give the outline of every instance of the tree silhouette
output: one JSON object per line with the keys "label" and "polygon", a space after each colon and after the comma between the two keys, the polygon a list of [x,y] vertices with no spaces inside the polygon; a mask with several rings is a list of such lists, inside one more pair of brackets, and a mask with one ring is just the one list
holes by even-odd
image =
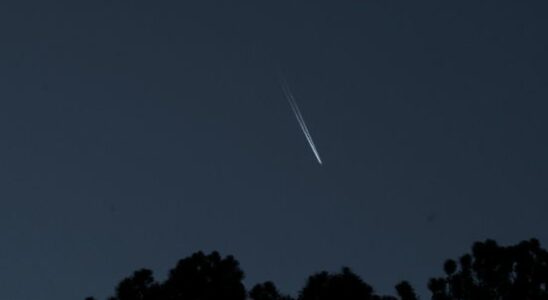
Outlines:
{"label": "tree silhouette", "polygon": [[[200,251],[187,258],[180,260],[175,268],[171,270],[168,279],[162,284],[155,282],[151,271],[146,269],[138,270],[130,277],[123,279],[117,286],[115,295],[108,300],[216,300],[220,299],[231,300],[245,300],[246,296],[245,288],[242,283],[244,273],[239,269],[239,264],[231,255],[223,258],[216,252],[206,255]],[[93,300],[94,298],[89,297],[85,300]]]}
{"label": "tree silhouette", "polygon": [[373,288],[362,280],[359,276],[354,273],[348,268],[344,267],[340,273],[336,273],[320,272],[309,277],[305,286],[301,291],[297,300],[367,300],[382,299],[373,294]]}
{"label": "tree silhouette", "polygon": [[467,254],[461,257],[458,266],[456,261],[449,260],[443,265],[447,277],[431,279],[428,286],[432,293],[432,300],[451,300],[455,299],[464,300],[533,300],[548,299],[548,253],[540,247],[538,240],[534,239],[522,242],[516,246],[502,247],[492,240],[475,243],[472,248],[472,254]]}
{"label": "tree silhouette", "polygon": [[[472,253],[461,256],[459,261],[447,260],[443,266],[446,276],[430,279],[428,287],[432,294],[431,300],[548,300],[548,252],[542,249],[538,240],[532,239],[513,246],[502,247],[492,240],[474,243]],[[189,257],[180,260],[164,282],[159,283],[155,281],[152,271],[145,269],[138,270],[129,277],[124,279],[117,285],[115,295],[108,300],[245,300],[247,295],[251,300],[293,300],[293,298],[281,294],[273,283],[269,281],[256,285],[247,293],[242,282],[244,275],[237,262],[231,255],[223,258],[216,252],[206,255],[202,252],[197,252]],[[321,272],[311,275],[299,293],[297,300],[419,300],[413,288],[407,281],[400,282],[395,288],[399,297],[377,295],[371,286],[366,283],[346,266],[338,273]],[[95,300],[91,296],[85,300]]]}
{"label": "tree silhouette", "polygon": [[274,284],[274,283],[268,281],[261,284],[258,284],[253,287],[250,292],[249,295],[252,300],[293,300],[292,298],[286,295],[281,295]]}
{"label": "tree silhouette", "polygon": [[110,300],[153,300],[157,299],[160,293],[160,288],[159,284],[155,282],[151,271],[147,269],[141,269],[141,270],[134,272],[133,276],[123,279],[118,285],[116,289],[116,296],[109,299]]}
{"label": "tree silhouette", "polygon": [[232,300],[245,300],[246,296],[245,288],[242,282],[244,275],[239,267],[239,263],[231,256],[222,259],[218,252],[213,252],[209,255],[205,255],[201,252],[197,252],[189,258],[180,260],[175,268],[170,271],[169,277],[163,286],[164,293],[167,295],[166,299],[173,300],[185,299],[186,300],[215,300],[219,299]]}
{"label": "tree silhouette", "polygon": [[412,286],[407,281],[403,281],[398,284],[395,287],[398,294],[401,299],[402,300],[418,300],[418,298]]}

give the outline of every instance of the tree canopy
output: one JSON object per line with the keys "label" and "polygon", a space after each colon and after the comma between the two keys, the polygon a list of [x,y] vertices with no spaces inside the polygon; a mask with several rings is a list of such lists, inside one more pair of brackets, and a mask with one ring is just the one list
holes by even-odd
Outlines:
{"label": "tree canopy", "polygon": [[[169,273],[168,278],[163,282],[156,281],[151,270],[145,269],[137,270],[129,277],[122,279],[115,288],[115,295],[108,300],[257,300],[419,300],[410,282],[402,281],[395,286],[396,296],[385,296],[376,294],[372,286],[366,283],[348,267],[343,267],[340,272],[331,273],[324,271],[310,275],[295,299],[280,292],[272,281],[257,284],[247,291],[243,283],[244,275],[237,260],[231,256],[222,257],[217,251],[206,255],[202,252],[197,252],[186,258],[181,259]],[[474,243],[471,252],[463,255],[457,260],[448,259],[443,266],[445,276],[430,279],[427,286],[431,293],[430,299],[435,300],[548,300],[548,252],[541,247],[538,240],[532,239],[512,246],[499,246],[493,239]],[[91,296],[85,300],[95,300]]]}
{"label": "tree canopy", "polygon": [[242,281],[245,273],[239,268],[239,264],[231,255],[223,258],[216,252],[206,255],[202,252],[197,252],[187,258],[181,259],[177,264],[175,268],[170,271],[168,279],[162,283],[156,283],[151,270],[145,269],[134,272],[132,276],[124,279],[119,283],[116,289],[116,295],[108,300],[177,300],[181,299],[190,300],[215,300],[219,299],[234,300],[246,300],[246,291]]}
{"label": "tree canopy", "polygon": [[529,241],[524,241],[514,246],[504,247],[491,240],[475,243],[472,248],[472,253],[463,255],[458,262],[451,260],[447,260],[444,265],[445,277],[431,279],[428,286],[432,294],[432,300],[460,299],[465,300],[511,300],[518,299],[527,300],[548,299],[548,252],[541,248],[538,240],[533,239]]}
{"label": "tree canopy", "polygon": [[293,300],[290,296],[280,294],[280,293],[272,281],[267,281],[267,282],[260,284],[255,285],[251,290],[249,294],[250,299],[255,300]]}

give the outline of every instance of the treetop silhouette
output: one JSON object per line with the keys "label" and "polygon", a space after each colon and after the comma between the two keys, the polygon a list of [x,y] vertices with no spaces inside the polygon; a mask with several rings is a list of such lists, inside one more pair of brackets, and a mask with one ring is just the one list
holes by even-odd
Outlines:
{"label": "treetop silhouette", "polygon": [[499,246],[494,240],[488,240],[484,242],[476,242],[472,248],[472,254],[465,254],[460,258],[458,263],[453,260],[447,260],[444,265],[445,277],[431,279],[428,286],[432,293],[432,300],[462,299],[467,300],[527,300],[548,299],[548,252],[540,247],[539,240],[532,239],[513,246],[505,247]]}
{"label": "treetop silhouette", "polygon": [[[532,239],[513,246],[502,247],[492,240],[474,243],[471,253],[461,256],[457,261],[450,259],[442,265],[446,276],[430,279],[428,284],[432,300],[548,300],[548,252],[541,247],[538,240]],[[202,252],[197,252],[188,257],[180,260],[170,272],[167,279],[160,283],[154,279],[152,271],[147,269],[136,270],[130,277],[124,279],[117,285],[114,296],[110,300],[274,300],[295,300],[291,297],[280,293],[273,282],[269,281],[255,285],[248,293],[243,284],[244,272],[240,269],[238,261],[231,256],[222,257],[217,251],[207,255]],[[297,300],[418,300],[413,287],[405,280],[395,286],[398,297],[376,295],[373,288],[345,266],[340,272],[330,273],[325,271],[316,273],[310,276],[298,295]],[[86,300],[95,300],[89,296]]]}

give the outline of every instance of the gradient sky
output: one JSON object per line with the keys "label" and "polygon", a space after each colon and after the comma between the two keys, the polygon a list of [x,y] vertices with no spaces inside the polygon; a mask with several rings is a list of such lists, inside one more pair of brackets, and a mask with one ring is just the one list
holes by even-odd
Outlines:
{"label": "gradient sky", "polygon": [[[284,292],[295,294],[312,272],[349,266],[380,293],[391,293],[396,282],[407,278],[424,295],[427,278],[441,274],[444,259],[462,255],[474,241],[492,237],[505,245],[536,236],[546,248],[548,244],[548,160],[547,121],[548,77],[547,1],[323,1],[151,1],[135,0],[71,1],[5,0],[0,2],[0,286],[3,299],[82,299],[90,294],[102,299],[113,292],[115,284],[137,268],[148,267],[162,280],[178,260],[198,250],[235,254],[246,274],[246,285],[272,279]],[[316,162],[277,81],[277,69],[282,69],[301,109],[325,165]]]}

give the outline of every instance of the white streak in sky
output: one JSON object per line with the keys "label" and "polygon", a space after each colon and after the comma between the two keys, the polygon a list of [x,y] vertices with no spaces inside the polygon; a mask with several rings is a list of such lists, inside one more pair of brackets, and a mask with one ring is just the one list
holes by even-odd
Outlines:
{"label": "white streak in sky", "polygon": [[320,165],[322,164],[322,161],[310,134],[303,117],[297,104],[292,94],[286,81],[280,75],[280,80],[283,92],[291,107],[304,134],[317,160]]}

